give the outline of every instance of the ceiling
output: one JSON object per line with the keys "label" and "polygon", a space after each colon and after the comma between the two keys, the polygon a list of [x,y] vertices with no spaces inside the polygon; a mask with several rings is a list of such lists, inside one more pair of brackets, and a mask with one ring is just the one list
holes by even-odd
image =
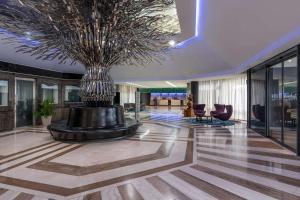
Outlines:
{"label": "ceiling", "polygon": [[144,81],[126,82],[117,82],[120,84],[128,85],[140,88],[186,88],[187,86],[187,82],[189,81],[180,81],[176,80],[178,81]]}
{"label": "ceiling", "polygon": [[[300,43],[300,0],[253,0],[249,1],[233,0],[176,0],[177,12],[181,28],[181,33],[175,40],[180,41],[189,40],[178,48],[171,50],[162,63],[152,63],[146,66],[114,66],[111,73],[116,82],[162,81],[163,80],[186,80],[204,78],[221,75],[229,75],[239,73],[250,67],[271,57],[287,49]],[[13,63],[31,66],[61,72],[84,73],[85,70],[83,66],[79,64],[72,66],[68,64],[60,64],[56,61],[50,61],[36,60],[29,55],[15,53],[14,45],[8,45],[2,40],[0,40],[0,60]]]}
{"label": "ceiling", "polygon": [[[117,84],[126,85],[132,86],[140,88],[186,88],[189,81],[208,81],[224,79],[232,79],[246,76],[246,74],[235,74],[233,75],[220,75],[212,77],[200,78],[193,79],[187,80],[175,80],[155,81],[138,81],[126,82],[122,81],[116,82]],[[296,61],[295,59],[291,59],[290,62],[286,62],[286,67],[291,68],[294,70]]]}

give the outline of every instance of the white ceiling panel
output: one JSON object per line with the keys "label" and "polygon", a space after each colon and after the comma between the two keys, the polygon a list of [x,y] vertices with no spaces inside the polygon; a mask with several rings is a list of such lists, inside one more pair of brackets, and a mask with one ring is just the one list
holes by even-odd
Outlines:
{"label": "white ceiling panel", "polygon": [[[238,73],[287,49],[300,43],[300,0],[250,0],[246,1],[238,0],[176,0],[177,11],[181,29],[181,34],[176,40],[180,41],[191,38],[195,35],[195,29],[196,21],[198,21],[199,37],[195,38],[189,42],[182,48],[172,50],[161,63],[152,63],[146,66],[133,67],[131,66],[115,66],[112,70],[112,75],[116,82],[128,82],[172,80],[184,80],[215,76],[218,75],[228,75]],[[36,60],[29,55],[20,54],[15,52],[14,46],[10,46],[0,39],[0,60],[18,64],[21,64],[55,71],[77,73],[84,73],[84,67],[79,64],[72,66],[68,64],[58,64],[57,61],[46,61]],[[198,10],[198,20],[196,20],[197,10],[195,5],[199,5]]]}

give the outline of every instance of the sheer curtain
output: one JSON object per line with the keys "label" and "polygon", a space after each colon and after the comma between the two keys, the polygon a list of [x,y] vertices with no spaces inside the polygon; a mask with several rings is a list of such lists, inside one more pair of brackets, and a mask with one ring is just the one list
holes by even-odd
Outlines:
{"label": "sheer curtain", "polygon": [[246,120],[247,118],[247,79],[246,75],[242,75],[233,78],[216,80],[202,81],[199,82],[199,104],[206,104],[206,109],[208,113],[216,108],[213,107],[215,103],[221,104],[232,105],[233,107],[233,114],[232,118],[239,120]]}
{"label": "sheer curtain", "polygon": [[55,104],[58,104],[58,85],[51,85],[41,84],[42,92],[42,99],[43,101],[48,100],[53,100]]}
{"label": "sheer curtain", "polygon": [[8,104],[8,81],[2,80],[4,81],[0,80],[0,106],[7,106]]}
{"label": "sheer curtain", "polygon": [[266,83],[265,80],[253,80],[252,78],[251,83],[251,88],[252,86],[251,93],[252,93],[251,96],[252,105],[256,105],[258,104],[264,106],[265,104],[265,87]]}
{"label": "sheer curtain", "polygon": [[119,85],[120,99],[120,105],[124,105],[124,103],[135,103],[135,93],[137,90],[138,89],[132,86],[124,85]]}

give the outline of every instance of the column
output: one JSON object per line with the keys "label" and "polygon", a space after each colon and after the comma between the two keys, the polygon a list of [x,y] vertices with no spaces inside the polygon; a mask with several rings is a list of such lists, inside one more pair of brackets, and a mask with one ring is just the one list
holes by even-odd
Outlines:
{"label": "column", "polygon": [[199,82],[197,81],[192,81],[191,84],[191,93],[193,97],[193,104],[199,104],[198,98],[199,92]]}

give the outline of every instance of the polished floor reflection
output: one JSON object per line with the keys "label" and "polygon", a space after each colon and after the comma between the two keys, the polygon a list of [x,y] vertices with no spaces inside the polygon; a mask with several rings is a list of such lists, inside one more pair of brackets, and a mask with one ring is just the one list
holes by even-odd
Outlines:
{"label": "polished floor reflection", "polygon": [[79,143],[65,143],[53,141],[45,129],[37,128],[20,129],[10,132],[0,133],[0,200],[18,199],[23,200],[67,199],[80,200],[96,199],[113,200],[131,200],[140,199],[151,200],[220,199],[224,200],[239,199],[288,199],[300,199],[300,160],[290,151],[246,128],[245,124],[239,123],[230,127],[207,127],[189,123],[178,114],[156,113],[144,119],[144,125],[139,129],[138,134],[131,138],[119,141]]}

